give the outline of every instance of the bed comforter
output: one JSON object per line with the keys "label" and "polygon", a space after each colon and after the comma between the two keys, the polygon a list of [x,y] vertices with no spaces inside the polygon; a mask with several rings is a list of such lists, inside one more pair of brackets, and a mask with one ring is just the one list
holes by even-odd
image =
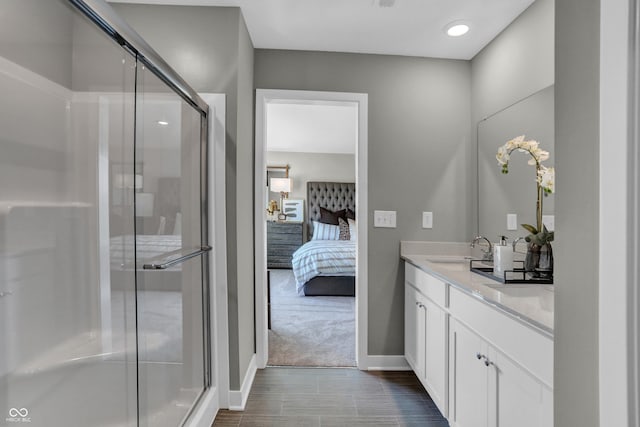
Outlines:
{"label": "bed comforter", "polygon": [[306,243],[302,246],[293,254],[292,263],[298,294],[302,294],[304,284],[315,276],[355,276],[356,272],[356,241],[334,240],[313,240]]}

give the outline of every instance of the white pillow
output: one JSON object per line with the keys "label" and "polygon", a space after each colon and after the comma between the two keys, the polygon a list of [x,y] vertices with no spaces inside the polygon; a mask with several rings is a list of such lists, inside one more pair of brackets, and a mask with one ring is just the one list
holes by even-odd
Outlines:
{"label": "white pillow", "polygon": [[313,233],[312,240],[339,240],[339,226],[317,222],[318,221],[313,221]]}
{"label": "white pillow", "polygon": [[356,221],[352,219],[348,219],[349,230],[350,236],[350,240],[352,241],[356,241],[357,239],[357,232]]}

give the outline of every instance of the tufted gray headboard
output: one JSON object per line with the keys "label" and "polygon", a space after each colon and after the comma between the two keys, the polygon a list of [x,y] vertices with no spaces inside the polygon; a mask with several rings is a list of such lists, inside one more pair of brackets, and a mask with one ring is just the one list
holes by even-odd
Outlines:
{"label": "tufted gray headboard", "polygon": [[348,208],[355,211],[356,201],[356,190],[355,183],[317,182],[307,182],[307,228],[309,239],[312,235],[313,229],[312,221],[320,219],[320,207],[335,211]]}

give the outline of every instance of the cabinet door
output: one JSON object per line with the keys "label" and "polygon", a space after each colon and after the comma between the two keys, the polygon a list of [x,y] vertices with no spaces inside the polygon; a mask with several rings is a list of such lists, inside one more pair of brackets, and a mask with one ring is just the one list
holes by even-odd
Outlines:
{"label": "cabinet door", "polygon": [[489,424],[499,427],[517,426],[522,427],[553,427],[553,395],[552,391],[518,365],[501,353],[494,350],[490,356],[492,370],[490,381],[489,414],[490,420],[496,420]]}
{"label": "cabinet door", "polygon": [[422,308],[423,305],[419,298],[418,292],[412,287],[405,283],[405,358],[414,371],[417,377],[422,381],[424,380],[425,364],[425,312]]}
{"label": "cabinet door", "polygon": [[447,369],[447,314],[439,307],[429,299],[423,299],[423,309],[425,313],[425,385],[428,390],[431,397],[445,417],[447,413],[446,401]]}
{"label": "cabinet door", "polygon": [[[452,427],[488,427],[488,373],[490,369],[485,365],[483,356],[487,357],[488,347],[485,341],[477,335],[458,322],[452,319],[450,326],[449,374],[449,422]],[[515,424],[511,425],[521,427]]]}

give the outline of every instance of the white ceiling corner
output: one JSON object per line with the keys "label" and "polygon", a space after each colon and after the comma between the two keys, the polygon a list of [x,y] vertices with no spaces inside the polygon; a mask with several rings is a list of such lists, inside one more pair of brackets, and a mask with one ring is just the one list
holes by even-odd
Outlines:
{"label": "white ceiling corner", "polygon": [[[459,59],[471,59],[528,7],[532,4],[535,0],[109,0],[115,3],[133,3],[240,7],[255,48],[345,52],[396,55]],[[463,21],[469,24],[471,29],[465,36],[454,38],[445,35],[444,27],[454,21]]]}

